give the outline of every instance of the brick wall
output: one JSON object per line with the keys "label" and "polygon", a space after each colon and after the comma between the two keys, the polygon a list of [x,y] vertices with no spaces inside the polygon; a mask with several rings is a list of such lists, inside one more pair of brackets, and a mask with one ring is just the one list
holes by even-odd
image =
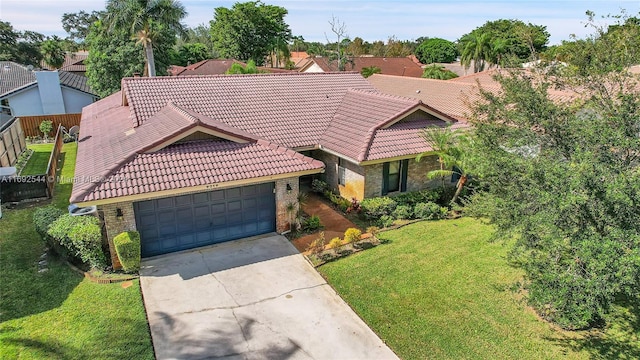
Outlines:
{"label": "brick wall", "polygon": [[[113,238],[122,232],[136,230],[135,216],[132,202],[120,202],[118,203],[107,204],[98,206],[98,210],[102,211],[104,218],[111,259],[114,269],[120,269],[121,265],[117,257],[113,243]],[[122,210],[123,216],[119,217],[116,216],[118,208]]]}

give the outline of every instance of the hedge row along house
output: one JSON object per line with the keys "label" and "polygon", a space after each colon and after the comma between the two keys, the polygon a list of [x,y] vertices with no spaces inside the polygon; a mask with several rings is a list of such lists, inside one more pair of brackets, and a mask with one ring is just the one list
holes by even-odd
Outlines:
{"label": "hedge row along house", "polygon": [[286,205],[296,200],[301,183],[309,183],[314,176],[322,176],[342,197],[359,199],[422,189],[431,186],[424,174],[440,165],[434,155],[416,163],[415,155],[430,150],[418,133],[427,126],[467,126],[465,122],[418,99],[385,94],[379,91],[359,73],[340,73],[243,75],[237,76],[189,76],[122,79],[122,90],[83,109],[74,187],[70,202],[82,206],[96,205],[103,213],[109,242],[122,231],[137,230],[141,233],[143,258],[274,231],[285,231],[288,227]]}

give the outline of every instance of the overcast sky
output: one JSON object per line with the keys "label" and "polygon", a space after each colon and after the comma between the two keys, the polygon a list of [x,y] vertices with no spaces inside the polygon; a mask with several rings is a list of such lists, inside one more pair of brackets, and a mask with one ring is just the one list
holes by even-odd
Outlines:
{"label": "overcast sky", "polygon": [[[330,34],[329,20],[334,14],[346,24],[349,38],[358,36],[368,41],[385,40],[392,35],[401,40],[414,39],[421,36],[446,38],[453,41],[489,20],[504,18],[520,20],[546,26],[551,35],[550,44],[555,44],[568,39],[571,34],[582,37],[593,32],[584,26],[586,19],[585,12],[592,9],[597,15],[618,14],[622,8],[632,15],[640,13],[640,0],[609,0],[589,1],[567,0],[509,0],[464,1],[460,0],[368,1],[310,1],[300,0],[276,1],[265,1],[265,3],[285,7],[290,12],[284,20],[289,24],[294,35],[301,35],[308,41],[325,42],[325,33]],[[0,19],[9,22],[18,30],[32,30],[48,35],[67,36],[60,24],[62,13],[69,12],[100,10],[104,8],[105,0],[0,0]],[[188,26],[195,26],[201,23],[208,23],[213,17],[214,9],[219,6],[231,7],[235,1],[183,0],[183,4],[189,14],[185,21]],[[606,20],[598,19],[603,25]]]}

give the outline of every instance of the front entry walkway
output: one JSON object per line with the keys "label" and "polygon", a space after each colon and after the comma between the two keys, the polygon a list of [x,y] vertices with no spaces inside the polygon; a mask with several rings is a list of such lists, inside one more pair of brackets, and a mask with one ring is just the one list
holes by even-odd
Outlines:
{"label": "front entry walkway", "polygon": [[353,311],[283,236],[272,234],[265,236],[234,241],[192,251],[165,255],[143,261],[140,280],[155,352],[157,359],[395,359],[398,358]]}
{"label": "front entry walkway", "polygon": [[[314,193],[308,193],[308,199],[302,207],[302,210],[309,215],[316,215],[320,218],[320,222],[324,227],[325,238],[327,243],[334,237],[344,238],[344,232],[349,228],[358,228],[355,224],[346,218],[332,207],[326,204],[319,196]],[[299,238],[292,241],[294,245],[301,253],[305,252],[310,244],[319,237],[320,232],[316,232]]]}

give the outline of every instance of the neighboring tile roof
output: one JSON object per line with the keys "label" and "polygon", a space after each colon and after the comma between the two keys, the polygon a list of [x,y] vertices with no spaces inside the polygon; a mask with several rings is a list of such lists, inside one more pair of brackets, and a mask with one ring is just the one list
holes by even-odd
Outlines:
{"label": "neighboring tile roof", "polygon": [[[228,181],[283,174],[296,171],[321,169],[325,166],[320,162],[227,125],[221,122],[170,103],[161,109],[146,123],[132,130],[128,116],[129,110],[121,105],[122,94],[118,92],[83,109],[75,178],[79,180],[74,184],[71,202],[87,202],[128,195]],[[171,145],[150,153],[146,152],[198,126],[250,142],[242,143],[209,140]],[[125,177],[128,181],[99,181],[111,177],[117,180]]]}
{"label": "neighboring tile roof", "polygon": [[185,67],[175,66],[170,75],[175,76],[200,75],[208,75],[225,74],[234,63],[237,63],[243,66],[247,66],[245,63],[232,59],[207,59]]}
{"label": "neighboring tile roof", "polygon": [[0,64],[0,96],[1,96],[28,85],[36,82],[35,73],[26,67],[16,63],[7,61],[2,61]]}
{"label": "neighboring tile roof", "polygon": [[[353,57],[353,63],[349,62],[345,65],[345,71],[355,71],[359,72],[365,67],[375,66],[381,69],[381,74],[394,75],[408,77],[421,77],[423,73],[423,69],[409,57]],[[299,70],[303,73],[312,63],[316,63],[324,72],[337,71],[337,61],[331,61],[326,57],[316,57],[311,59],[312,61]]]}
{"label": "neighboring tile roof", "polygon": [[266,74],[231,76],[227,75],[213,76],[183,77],[124,78],[121,84],[130,106],[133,125],[143,124],[171,100],[180,106],[219,120],[233,127],[244,130],[263,138],[288,147],[314,146],[318,144],[319,137],[325,131],[348,89],[375,90],[360,74],[344,72],[327,74]]}
{"label": "neighboring tile roof", "polygon": [[[35,72],[23,66],[13,62],[0,62],[0,96],[6,95],[37,83]],[[65,71],[58,71],[61,85],[81,91],[90,94],[95,95],[95,94],[88,85],[86,77]]]}
{"label": "neighboring tile roof", "polygon": [[72,54],[67,54],[64,64],[61,66],[60,70],[77,73],[77,72],[86,73],[86,66],[84,62],[88,57],[88,51],[79,51],[81,52],[76,52]]}
{"label": "neighboring tile roof", "polygon": [[464,121],[469,117],[470,111],[468,104],[473,102],[479,99],[477,86],[473,84],[459,83],[448,81],[431,79],[413,78],[375,74],[366,79],[380,91],[384,93],[401,96],[410,97],[421,100],[425,104],[443,113],[462,121]]}

